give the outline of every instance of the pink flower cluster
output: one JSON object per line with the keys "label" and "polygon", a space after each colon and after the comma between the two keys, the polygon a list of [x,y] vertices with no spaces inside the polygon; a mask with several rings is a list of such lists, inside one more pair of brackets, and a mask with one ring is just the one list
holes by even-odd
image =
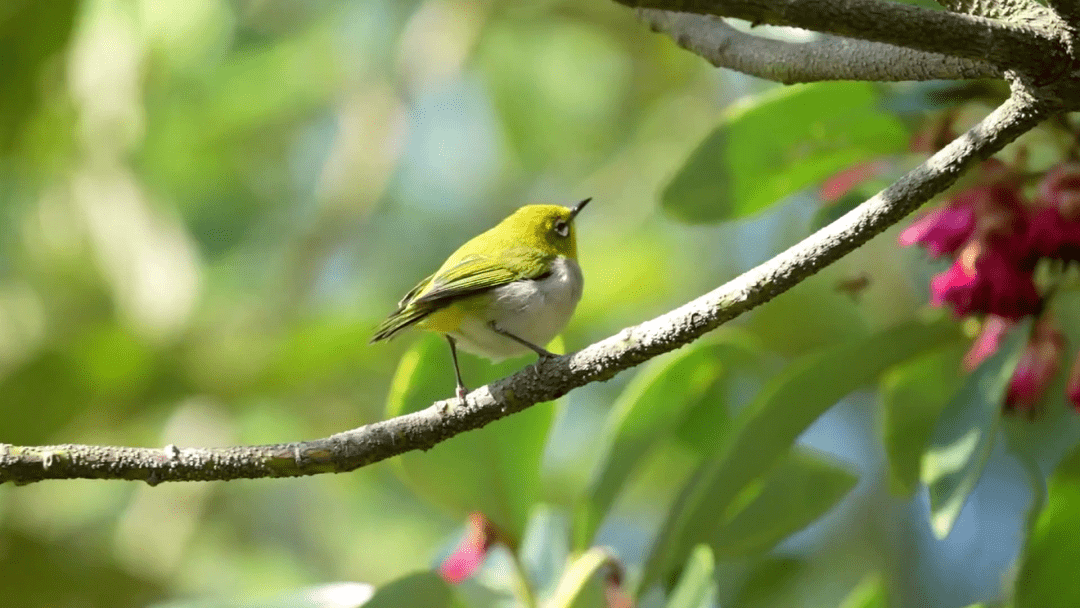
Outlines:
{"label": "pink flower cluster", "polygon": [[[970,370],[994,351],[1011,325],[1028,316],[1039,317],[1012,379],[1006,401],[1008,409],[1030,410],[1057,372],[1065,346],[1064,337],[1043,313],[1045,293],[1040,293],[1033,276],[1038,261],[1049,258],[1062,265],[1080,261],[1080,163],[1062,163],[1042,177],[1034,203],[1028,204],[1021,195],[1019,176],[997,160],[984,162],[978,184],[951,197],[944,205],[922,216],[900,234],[899,243],[904,246],[921,245],[934,257],[952,256],[953,262],[949,269],[931,279],[931,302],[937,306],[949,305],[957,316],[986,315],[982,330],[965,362]],[[1080,412],[1080,358],[1069,380],[1069,399]]]}

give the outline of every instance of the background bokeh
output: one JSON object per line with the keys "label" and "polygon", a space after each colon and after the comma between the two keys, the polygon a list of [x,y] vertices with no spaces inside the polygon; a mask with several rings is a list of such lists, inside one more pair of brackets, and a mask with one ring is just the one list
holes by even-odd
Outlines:
{"label": "background bokeh", "polygon": [[[369,346],[370,332],[404,292],[462,242],[526,203],[594,200],[577,223],[586,294],[562,341],[572,350],[677,306],[790,246],[821,221],[820,202],[809,193],[736,223],[685,224],[660,208],[659,193],[728,108],[776,86],[715,68],[640,25],[629,10],[612,2],[476,0],[52,0],[7,0],[0,8],[0,417],[0,441],[13,444],[76,443],[202,446],[289,441],[323,436],[383,418],[398,361],[415,337]],[[185,598],[260,598],[337,580],[382,584],[444,558],[462,528],[462,514],[417,491],[394,463],[382,463],[344,476],[150,486],[125,482],[69,481],[0,488],[0,603],[7,607],[132,607]],[[933,539],[924,497],[892,494],[874,412],[875,392],[846,397],[799,440],[838,457],[862,477],[857,488],[825,520],[779,545],[767,569],[731,564],[726,576],[743,584],[730,605],[832,605],[869,571],[886,570],[898,606],[957,605],[998,597],[1020,546],[1028,498],[1024,472],[998,452],[948,540]],[[908,320],[925,303],[931,266],[914,253],[896,249],[894,230],[739,323],[775,371],[790,358]],[[582,389],[556,405],[544,446],[539,493],[550,515],[571,502],[584,488],[597,457],[594,439],[631,373]],[[656,453],[599,532],[632,570],[688,465],[677,449]],[[909,134],[932,104],[898,85],[884,114]],[[873,281],[854,298],[835,286],[868,273]],[[431,357],[445,370],[445,397],[453,388],[447,353],[435,348]],[[764,379],[750,378],[732,390],[750,396]],[[475,365],[486,381],[502,372]]]}

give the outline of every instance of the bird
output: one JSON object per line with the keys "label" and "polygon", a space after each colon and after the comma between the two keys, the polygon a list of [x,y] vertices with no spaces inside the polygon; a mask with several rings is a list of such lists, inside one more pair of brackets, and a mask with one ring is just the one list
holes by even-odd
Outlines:
{"label": "bird", "polygon": [[590,201],[591,196],[570,207],[547,204],[524,205],[495,226],[466,242],[450,255],[439,269],[412,288],[375,330],[371,343],[390,339],[411,326],[443,334],[449,346],[455,375],[457,399],[463,400],[468,391],[463,381],[458,360],[458,348],[496,362],[534,352],[542,360],[555,355],[544,348],[568,323],[582,295],[584,282],[577,256],[574,220]]}

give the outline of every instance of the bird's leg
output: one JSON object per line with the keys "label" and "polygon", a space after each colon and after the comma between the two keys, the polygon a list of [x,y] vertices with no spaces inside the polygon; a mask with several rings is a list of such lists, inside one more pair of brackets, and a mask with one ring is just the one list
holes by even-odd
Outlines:
{"label": "bird's leg", "polygon": [[541,359],[549,358],[559,356],[543,348],[500,328],[492,321],[488,323],[489,327],[495,332],[500,335],[510,339],[530,349],[539,355]]}
{"label": "bird's leg", "polygon": [[456,382],[456,396],[463,402],[468,391],[463,382],[459,366],[455,339],[449,335],[444,335],[450,347],[455,374]]}
{"label": "bird's leg", "polygon": [[540,380],[539,368],[539,364],[546,359],[559,356],[543,348],[500,328],[492,321],[488,325],[493,331],[500,335],[508,338],[536,352],[538,356],[538,360],[532,367],[535,376]]}

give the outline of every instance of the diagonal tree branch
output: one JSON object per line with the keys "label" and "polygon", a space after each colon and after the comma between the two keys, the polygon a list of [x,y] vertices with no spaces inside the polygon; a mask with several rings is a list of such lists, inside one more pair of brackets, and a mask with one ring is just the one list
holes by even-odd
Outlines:
{"label": "diagonal tree branch", "polygon": [[95,478],[138,480],[149,482],[298,476],[332,472],[345,472],[413,450],[429,448],[453,436],[559,396],[588,383],[607,380],[619,372],[690,343],[729,320],[776,297],[882,232],[954,182],[969,166],[989,156],[1041,121],[1058,108],[1036,100],[1018,86],[1010,98],[981,122],[871,199],[776,257],[683,306],[592,345],[576,353],[552,359],[469,393],[464,404],[456,400],[440,401],[423,410],[313,441],[263,446],[183,449],[168,445],[163,449],[71,445],[25,447],[0,444],[0,482],[27,483],[46,479]]}
{"label": "diagonal tree branch", "polygon": [[1003,22],[976,16],[933,10],[881,0],[616,0],[628,6],[660,9],[745,19],[753,23],[790,26],[857,39],[890,44],[928,52],[987,61],[1004,70],[1015,70],[1035,76],[1038,82],[1051,82],[1068,70],[1071,61],[1065,42],[1054,33],[1053,23],[1029,22],[1019,23]]}
{"label": "diagonal tree branch", "polygon": [[1080,28],[1080,0],[1048,0],[1048,4],[1053,11],[1055,13],[1068,23],[1075,28]]}
{"label": "diagonal tree branch", "polygon": [[668,34],[683,48],[702,57],[717,67],[727,68],[754,76],[787,84],[832,80],[917,81],[944,79],[1001,78],[1003,72],[988,62],[920,51],[892,45],[823,34],[818,40],[801,43],[793,43],[759,37],[739,31],[721,19],[714,16],[638,8],[638,16],[654,30]]}
{"label": "diagonal tree branch", "polygon": [[967,14],[1008,21],[1021,21],[1032,18],[1045,15],[1048,9],[1033,0],[936,0],[938,4],[952,11]]}

